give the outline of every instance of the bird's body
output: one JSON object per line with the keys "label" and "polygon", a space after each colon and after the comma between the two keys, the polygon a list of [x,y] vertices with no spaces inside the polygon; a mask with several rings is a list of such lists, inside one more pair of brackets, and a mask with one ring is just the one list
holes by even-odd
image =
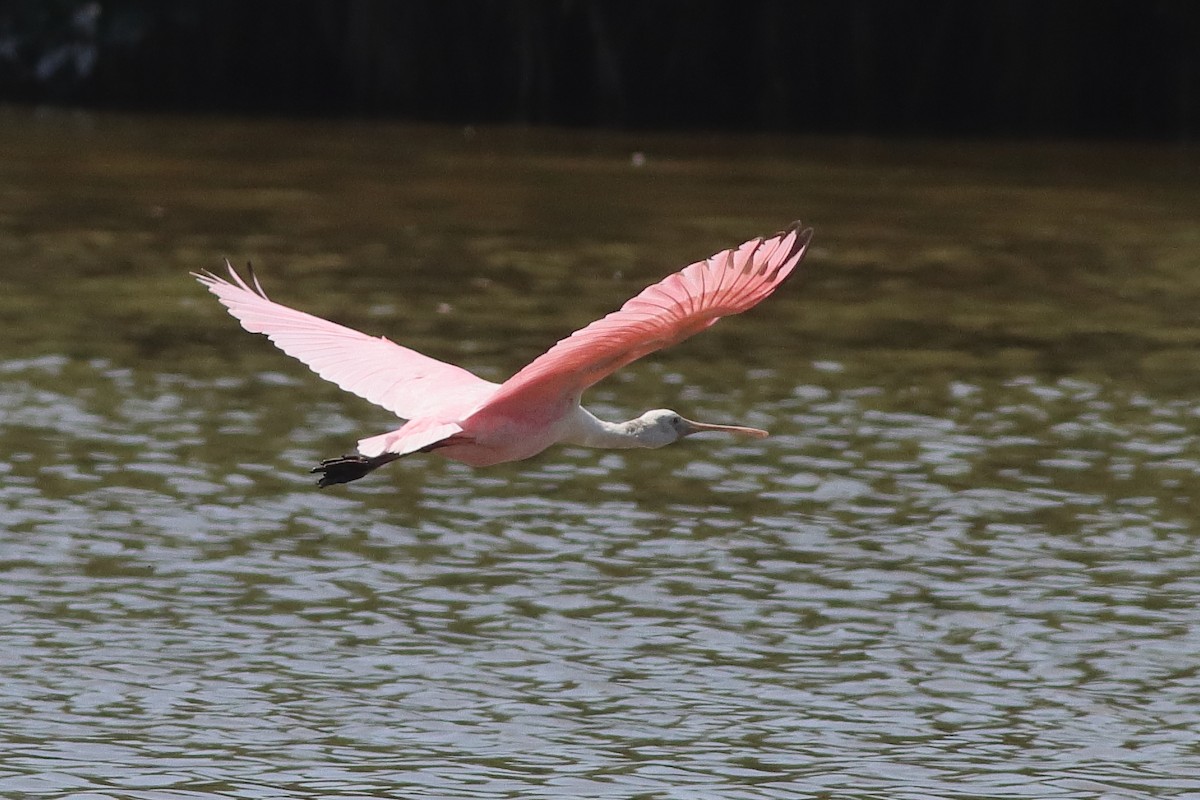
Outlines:
{"label": "bird's body", "polygon": [[414,452],[432,452],[477,468],[531,457],[557,443],[610,448],[659,447],[696,432],[711,430],[761,437],[767,432],[751,428],[694,423],[669,410],[655,410],[624,423],[601,421],[579,404],[584,390],[626,364],[705,329],[721,317],[746,311],[773,292],[793,271],[805,254],[812,232],[796,223],[774,237],[752,240],[691,265],[642,291],[618,310],[565,338],[502,384],[486,381],[463,369],[423,355],[381,337],[373,337],[270,301],[254,276],[250,285],[229,266],[229,280],[207,272],[195,275],[248,331],[266,334],[276,346],[342,388],[390,410],[408,422],[397,430],[359,440],[359,454],[328,460],[313,470],[321,473],[320,486],[351,481],[388,462]]}

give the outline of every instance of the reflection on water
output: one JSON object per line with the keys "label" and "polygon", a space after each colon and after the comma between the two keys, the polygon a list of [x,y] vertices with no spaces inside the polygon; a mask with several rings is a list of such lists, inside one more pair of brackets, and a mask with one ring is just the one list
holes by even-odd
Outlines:
{"label": "reflection on water", "polygon": [[[60,120],[7,119],[0,138],[29,161],[3,163],[1,301],[14,325],[0,360],[0,627],[3,644],[0,795],[69,797],[1113,797],[1194,795],[1200,646],[1195,341],[1197,207],[1164,157],[1131,152],[1113,176],[1111,153],[847,148],[836,143],[706,142],[481,131],[469,140],[440,130],[100,119],[73,131]],[[763,306],[596,388],[591,406],[613,418],[655,406],[772,429],[761,443],[699,437],[660,451],[607,453],[560,447],[532,461],[479,471],[429,458],[409,458],[344,489],[316,491],[307,467],[390,423],[385,414],[324,384],[241,330],[185,274],[224,255],[254,259],[278,299],[393,337],[497,378],[675,265],[801,214],[819,229],[808,273]]]}

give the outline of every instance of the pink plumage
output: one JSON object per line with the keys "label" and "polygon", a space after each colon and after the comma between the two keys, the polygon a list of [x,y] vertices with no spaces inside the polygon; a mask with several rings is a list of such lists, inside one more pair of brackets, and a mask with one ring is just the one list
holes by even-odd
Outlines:
{"label": "pink plumage", "polygon": [[459,367],[434,359],[380,337],[373,337],[269,300],[255,276],[251,286],[228,264],[229,280],[207,272],[195,275],[248,331],[265,334],[276,346],[336,385],[387,409],[409,422],[397,430],[359,441],[359,455],[326,460],[313,471],[322,473],[320,486],[355,480],[378,466],[412,452],[432,451],[477,467],[528,458],[559,442],[601,447],[657,447],[706,429],[762,437],[767,433],[750,428],[691,422],[668,410],[655,410],[622,424],[599,420],[579,405],[582,392],[626,364],[705,329],[722,317],[746,311],[770,295],[791,275],[806,253],[812,232],[796,223],[773,237],[753,239],[688,266],[642,291],[619,309],[564,338],[501,385],[486,381]]}
{"label": "pink plumage", "polygon": [[470,408],[494,392],[499,385],[481,379],[465,369],[440,361],[394,343],[383,337],[374,337],[271,301],[255,277],[251,286],[227,263],[229,281],[208,272],[195,275],[249,332],[265,334],[280,350],[302,362],[320,376],[340,387],[394,413],[402,419],[412,419]]}

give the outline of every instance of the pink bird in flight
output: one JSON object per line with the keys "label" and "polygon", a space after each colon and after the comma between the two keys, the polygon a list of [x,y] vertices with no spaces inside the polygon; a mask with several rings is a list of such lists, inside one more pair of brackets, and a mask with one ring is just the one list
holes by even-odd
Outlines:
{"label": "pink bird in flight", "polygon": [[582,392],[632,361],[697,334],[722,317],[747,311],[770,295],[790,276],[804,256],[813,232],[796,223],[774,236],[753,239],[688,266],[645,289],[617,310],[564,338],[502,384],[487,381],[459,367],[432,358],[381,337],[373,337],[269,300],[252,271],[250,285],[227,263],[229,280],[209,272],[193,273],[249,332],[265,334],[277,347],[338,386],[388,410],[407,422],[399,429],[358,441],[358,454],[323,460],[312,472],[320,474],[319,487],[355,481],[376,468],[414,452],[432,452],[477,467],[530,458],[557,442],[601,448],[657,448],[702,431],[719,431],[760,438],[768,432],[753,428],[693,422],[668,409],[656,409],[621,424],[601,420],[580,406]]}

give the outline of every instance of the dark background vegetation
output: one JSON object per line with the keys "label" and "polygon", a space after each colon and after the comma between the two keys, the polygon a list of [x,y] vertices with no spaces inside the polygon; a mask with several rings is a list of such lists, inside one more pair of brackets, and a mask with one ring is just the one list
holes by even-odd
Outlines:
{"label": "dark background vegetation", "polygon": [[0,101],[105,108],[382,117],[465,123],[506,122],[579,126],[917,135],[1073,136],[1190,139],[1200,132],[1200,3],[1189,0],[843,0],[40,0],[0,0]]}

